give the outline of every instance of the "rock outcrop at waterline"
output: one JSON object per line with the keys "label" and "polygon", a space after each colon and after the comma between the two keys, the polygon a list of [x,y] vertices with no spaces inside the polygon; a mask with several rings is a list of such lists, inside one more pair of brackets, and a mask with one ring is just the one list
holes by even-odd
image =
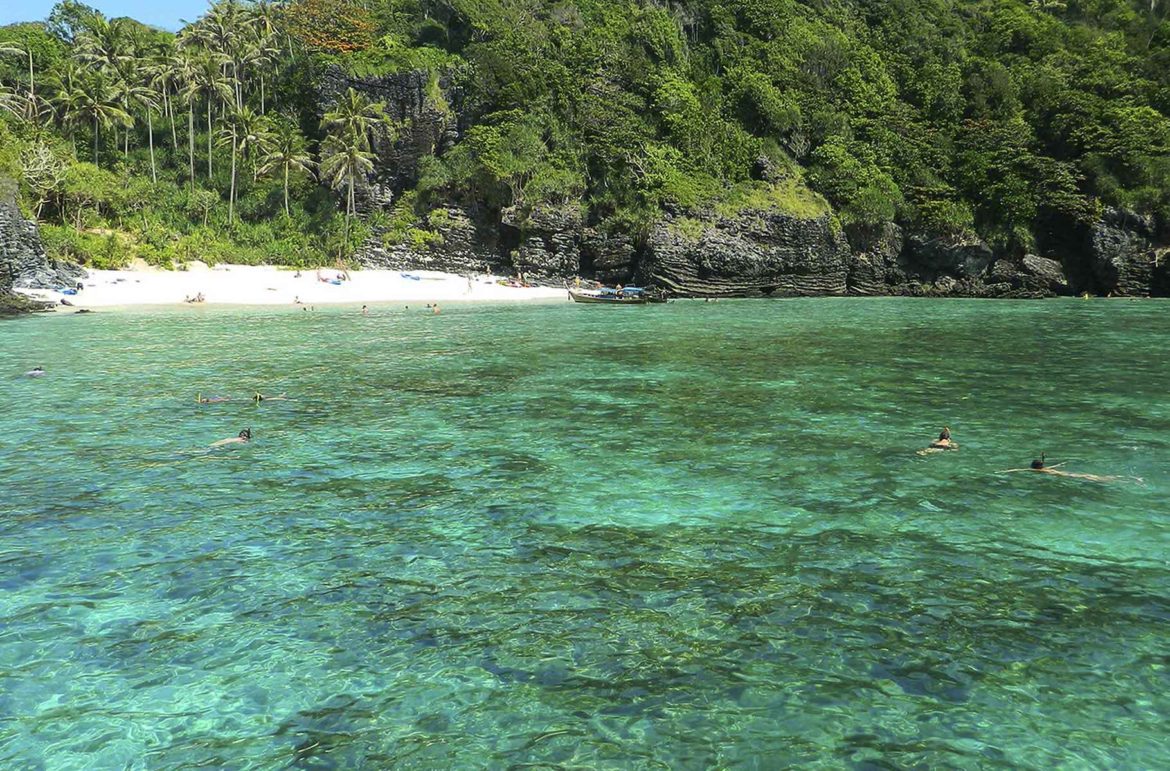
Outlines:
{"label": "rock outcrop at waterline", "polygon": [[1160,237],[1157,227],[1153,217],[1119,209],[1107,209],[1100,220],[1090,228],[1085,238],[1089,272],[1099,293],[1120,296],[1170,296],[1170,239]]}
{"label": "rock outcrop at waterline", "polygon": [[637,270],[640,282],[663,287],[675,294],[686,296],[817,295],[838,295],[846,293],[850,254],[848,242],[840,231],[833,227],[829,215],[813,218],[801,218],[775,211],[745,210],[733,216],[708,214],[693,218],[667,215],[651,229]]}
{"label": "rock outcrop at waterline", "polygon": [[1114,210],[1092,225],[1069,230],[1066,241],[1039,254],[1002,254],[972,235],[924,236],[905,233],[895,224],[838,227],[829,215],[807,218],[776,211],[745,210],[734,214],[665,212],[642,238],[608,232],[604,227],[586,224],[578,205],[540,206],[525,212],[509,209],[494,214],[447,204],[418,224],[435,236],[424,243],[385,244],[377,236],[358,251],[359,262],[369,267],[519,274],[542,283],[555,283],[579,275],[608,283],[659,285],[676,295],[701,297],[826,295],[1009,298],[1040,298],[1084,293],[1119,296],[1170,296],[1170,239],[1157,231],[1152,219]]}
{"label": "rock outcrop at waterline", "polygon": [[13,292],[13,288],[51,288],[62,285],[71,286],[86,276],[85,271],[78,266],[59,263],[47,258],[36,224],[24,218],[15,201],[16,184],[8,180],[0,180],[0,314],[10,314],[43,309],[48,306]]}
{"label": "rock outcrop at waterline", "polygon": [[[1047,235],[1038,221],[1035,234],[1040,244],[1034,254],[998,252],[973,234],[928,235],[905,230],[895,224],[839,226],[830,212],[809,218],[777,210],[744,209],[737,212],[666,209],[646,233],[625,233],[585,211],[581,201],[496,208],[467,191],[451,193],[451,200],[434,202],[407,231],[376,230],[355,256],[363,266],[404,270],[427,269],[464,273],[488,270],[550,284],[578,275],[608,283],[658,284],[681,296],[882,295],[1033,298],[1080,293],[1127,296],[1170,295],[1170,232],[1159,233],[1153,218],[1116,209],[1106,210],[1096,224],[1057,223]],[[460,86],[452,73],[414,70],[369,77],[354,75],[332,65],[319,82],[319,108],[323,112],[351,87],[386,105],[387,116],[398,125],[397,136],[374,132],[375,171],[356,189],[360,212],[388,212],[398,198],[416,187],[425,157],[441,157],[458,143],[469,123]],[[764,168],[758,177],[776,183],[776,174]]]}

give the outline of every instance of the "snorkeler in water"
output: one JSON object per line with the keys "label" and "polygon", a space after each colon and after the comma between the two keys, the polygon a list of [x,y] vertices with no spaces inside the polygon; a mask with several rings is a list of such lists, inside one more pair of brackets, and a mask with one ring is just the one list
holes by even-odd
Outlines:
{"label": "snorkeler in water", "polygon": [[958,449],[958,444],[952,440],[949,427],[944,426],[937,439],[931,443],[928,447],[918,451],[918,455],[924,455],[932,453]]}
{"label": "snorkeler in water", "polygon": [[200,404],[210,404],[230,401],[231,397],[221,396],[202,397],[201,393],[197,393],[196,402]]}
{"label": "snorkeler in water", "polygon": [[252,437],[251,429],[247,428],[239,432],[236,437],[220,440],[215,442],[210,445],[211,448],[235,444],[244,444],[249,442]]}
{"label": "snorkeler in water", "polygon": [[266,396],[258,392],[256,392],[253,397],[253,402],[258,404],[264,401],[270,401],[291,400],[285,393],[273,396]]}
{"label": "snorkeler in water", "polygon": [[1070,472],[1057,470],[1066,463],[1063,463],[1049,465],[1046,461],[1046,454],[1041,453],[1040,458],[1034,459],[1027,468],[1007,469],[999,473],[1007,473],[1027,471],[1052,475],[1067,478],[1081,479],[1098,482],[1128,481],[1143,482],[1140,477],[1100,475]]}
{"label": "snorkeler in water", "polygon": [[25,376],[33,378],[45,376],[46,372],[42,366],[38,366],[25,373]]}

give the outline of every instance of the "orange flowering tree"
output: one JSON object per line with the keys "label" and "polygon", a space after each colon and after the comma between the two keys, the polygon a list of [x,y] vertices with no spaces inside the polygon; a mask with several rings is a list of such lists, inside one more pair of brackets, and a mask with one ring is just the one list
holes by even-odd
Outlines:
{"label": "orange flowering tree", "polygon": [[369,47],[374,39],[374,23],[368,11],[345,0],[298,0],[288,6],[285,12],[287,25],[291,34],[309,47],[328,52],[341,53],[359,51]]}

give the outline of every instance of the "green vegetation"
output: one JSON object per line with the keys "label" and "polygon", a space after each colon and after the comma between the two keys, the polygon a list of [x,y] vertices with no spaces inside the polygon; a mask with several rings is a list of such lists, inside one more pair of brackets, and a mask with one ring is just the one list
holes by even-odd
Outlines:
{"label": "green vegetation", "polygon": [[1170,225],[1170,0],[975,0],[957,5],[936,0],[858,0],[810,5],[792,0],[684,0],[667,5],[618,3],[611,0],[306,0],[246,3],[223,0],[176,36],[102,15],[73,0],[65,0],[45,22],[0,28],[0,174],[21,179],[22,206],[44,223],[51,248],[96,263],[138,256],[163,265],[193,258],[296,263],[347,256],[371,227],[360,215],[359,187],[380,169],[373,148],[411,127],[389,125],[381,105],[355,91],[331,105],[316,105],[316,85],[330,65],[365,79],[418,70],[430,112],[458,117],[462,135],[454,147],[419,148],[417,182],[411,176],[380,231],[387,242],[437,244],[434,211],[449,203],[473,205],[481,211],[577,203],[602,227],[637,231],[657,219],[663,207],[730,214],[749,209],[770,209],[868,224],[896,221],[924,233],[976,232],[1001,249],[1031,249],[1038,229],[1089,220],[1108,204],[1150,213]]}

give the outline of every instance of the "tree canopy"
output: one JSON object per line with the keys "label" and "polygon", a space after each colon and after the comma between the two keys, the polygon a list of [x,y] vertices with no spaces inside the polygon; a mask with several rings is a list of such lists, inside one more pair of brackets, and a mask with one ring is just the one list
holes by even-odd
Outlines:
{"label": "tree canopy", "polygon": [[[378,171],[369,128],[340,120],[348,99],[381,109],[377,95],[342,94],[342,103],[318,105],[316,86],[329,67],[367,78],[413,71],[425,74],[429,108],[451,112],[450,94],[458,93],[458,141],[420,159],[417,180],[397,195],[420,209],[460,201],[491,210],[577,202],[593,222],[616,229],[638,229],[668,207],[728,207],[742,201],[804,210],[819,195],[842,222],[896,222],[924,234],[975,232],[1001,249],[1031,249],[1039,223],[1088,221],[1105,205],[1131,208],[1170,222],[1170,0],[846,0],[829,4],[785,0],[681,0],[627,3],[608,0],[298,0],[283,3],[221,0],[176,35],[101,14],[74,0],[66,0],[44,22],[0,27],[0,172],[22,178],[26,206],[48,224],[51,239],[79,250],[87,227],[126,226],[147,255],[163,261],[204,248],[250,250],[256,259],[297,260],[339,245],[343,252],[364,235],[349,219],[358,213],[357,182]],[[158,189],[137,213],[121,207],[97,172],[114,175],[127,190],[140,177]],[[381,121],[383,143],[411,135]]]}

